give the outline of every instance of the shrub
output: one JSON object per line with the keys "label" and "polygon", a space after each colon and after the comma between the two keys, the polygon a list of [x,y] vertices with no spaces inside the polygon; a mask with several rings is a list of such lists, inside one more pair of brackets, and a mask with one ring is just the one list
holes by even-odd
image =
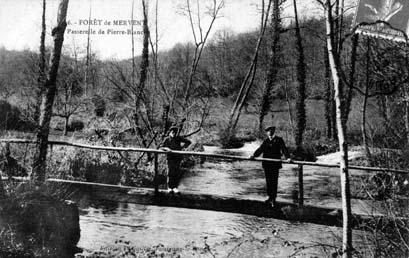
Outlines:
{"label": "shrub", "polygon": [[407,192],[404,194],[405,196],[403,200],[396,195],[396,187],[397,185],[394,176],[383,174],[378,174],[369,179],[366,185],[368,197],[372,200],[378,200],[387,197],[382,203],[382,208],[384,215],[381,220],[370,212],[368,217],[373,219],[360,226],[365,229],[365,234],[363,237],[363,242],[367,245],[367,249],[372,253],[371,257],[408,257],[409,253],[408,241],[409,233],[409,219],[407,213],[407,199],[406,201]]}
{"label": "shrub", "polygon": [[79,120],[74,120],[70,122],[68,127],[68,131],[79,131],[83,129],[85,127],[84,122],[83,122]]}
{"label": "shrub", "polygon": [[323,141],[314,141],[309,144],[308,143],[308,148],[313,150],[315,156],[318,156],[330,153],[337,152],[339,148],[339,146],[337,142],[333,140],[327,140]]}
{"label": "shrub", "polygon": [[69,168],[69,174],[75,177],[84,179],[89,182],[96,182],[110,184],[118,184],[120,181],[123,168],[120,163],[115,160],[111,159],[102,158],[98,153],[94,154],[83,150],[80,150],[71,158],[67,161]]}
{"label": "shrub", "polygon": [[16,107],[3,100],[0,100],[0,129],[9,130],[21,130],[23,131],[30,130],[34,127],[33,123],[31,123],[23,119],[22,116],[21,111]]}
{"label": "shrub", "polygon": [[[136,168],[136,161],[139,161],[140,156],[128,155],[124,152],[121,157],[117,153],[101,151],[91,151],[69,147],[55,147],[47,166],[47,175],[52,178],[56,178],[74,180],[112,184],[121,184],[131,186],[142,186],[146,187],[153,186],[154,172],[153,162],[144,162],[146,155],[140,162]],[[159,171],[165,167],[165,155],[159,155]]]}
{"label": "shrub", "polygon": [[[370,197],[375,199],[382,200],[389,198],[392,198],[396,196],[405,196],[409,195],[409,175],[405,174],[397,174],[393,173],[379,172],[379,173],[372,175],[367,181],[365,185],[365,191]],[[391,150],[384,150],[376,153],[372,153],[370,163],[372,166],[379,167],[393,168],[406,170],[409,166],[409,150],[407,149],[403,151]]]}
{"label": "shrub", "polygon": [[[132,168],[132,169],[129,168],[124,170],[124,174],[123,179],[121,183],[122,185],[131,186],[136,186],[153,187],[154,185],[154,173],[152,173],[146,170],[141,170]],[[166,184],[166,178],[163,174],[159,174],[157,179],[160,185],[161,184]],[[165,178],[164,180],[163,182],[163,178]]]}
{"label": "shrub", "polygon": [[103,117],[105,113],[106,109],[106,103],[104,99],[99,95],[94,95],[92,99],[92,101],[94,108],[94,112],[95,116],[99,117]]}
{"label": "shrub", "polygon": [[347,136],[348,144],[351,145],[360,145],[362,142],[362,134],[360,130],[348,130],[347,132]]}
{"label": "shrub", "polygon": [[238,148],[243,146],[243,142],[236,136],[236,132],[237,131],[226,128],[222,128],[218,133],[219,139],[219,141],[223,148]]}
{"label": "shrub", "polygon": [[307,128],[305,131],[304,136],[304,140],[305,142],[310,141],[319,140],[323,138],[323,134],[321,130],[319,128],[313,127],[315,128]]}
{"label": "shrub", "polygon": [[[191,168],[195,166],[197,164],[202,164],[204,163],[206,159],[205,157],[197,156],[184,156],[181,162],[181,167],[184,168]],[[195,142],[193,142],[186,150],[186,151],[199,152],[203,152],[204,150],[204,148],[202,144]]]}
{"label": "shrub", "polygon": [[296,149],[293,151],[291,151],[292,155],[293,155],[295,160],[304,161],[309,161],[314,162],[317,160],[316,157],[316,153],[313,146],[309,145],[305,145],[304,147],[300,149]]}

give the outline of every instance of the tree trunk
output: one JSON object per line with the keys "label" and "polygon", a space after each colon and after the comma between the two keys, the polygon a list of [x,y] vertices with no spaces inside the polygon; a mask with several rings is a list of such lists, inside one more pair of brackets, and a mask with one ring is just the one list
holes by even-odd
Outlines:
{"label": "tree trunk", "polygon": [[47,149],[48,142],[49,128],[54,100],[56,92],[56,84],[57,76],[61,54],[61,51],[64,39],[64,34],[66,26],[66,18],[69,0],[60,0],[58,10],[57,21],[57,25],[52,31],[52,35],[54,39],[54,45],[50,59],[50,69],[45,83],[44,90],[41,97],[41,101],[39,123],[39,128],[37,129],[36,138],[37,144],[34,156],[33,165],[33,176],[32,178],[35,182],[40,183],[44,182],[45,178]]}
{"label": "tree trunk", "polygon": [[352,36],[352,46],[350,64],[350,69],[348,87],[348,91],[345,97],[343,97],[345,100],[343,107],[343,115],[342,119],[344,124],[346,125],[349,115],[351,109],[351,105],[353,94],[353,87],[355,75],[355,71],[357,54],[357,48],[359,41],[359,36],[360,35],[356,34]]}
{"label": "tree trunk", "polygon": [[69,116],[65,116],[64,119],[64,125],[63,136],[67,136],[69,124]]}
{"label": "tree trunk", "polygon": [[409,101],[407,100],[406,99],[405,106],[405,126],[406,128],[407,146],[409,146]]}
{"label": "tree trunk", "polygon": [[[88,96],[89,92],[89,74],[91,59],[91,53],[90,49],[91,47],[90,42],[90,38],[91,32],[90,34],[91,28],[91,22],[89,22],[88,25],[87,43],[86,50],[86,66],[84,79],[85,85],[85,95]],[[91,21],[91,6],[90,4],[89,11],[89,21]]]}
{"label": "tree trunk", "polygon": [[[139,119],[142,115],[140,112],[140,106],[143,93],[145,86],[147,76],[147,72],[149,64],[149,35],[148,20],[147,13],[146,4],[144,0],[142,0],[143,14],[144,17],[143,22],[143,29],[144,35],[143,40],[142,59],[140,65],[140,76],[137,91],[135,98],[135,112],[134,116],[135,124],[135,131],[139,134],[142,143],[144,147],[147,147],[147,141],[145,135],[142,131],[141,127],[139,125]],[[132,81],[134,81],[134,72],[135,68],[134,59],[134,54],[132,54],[133,66],[133,76]],[[132,53],[134,53],[134,45],[133,32],[132,33]],[[132,20],[133,18],[133,10],[132,12]],[[131,30],[133,31],[133,26]],[[133,4],[132,7],[133,9]]]}
{"label": "tree trunk", "polygon": [[0,200],[5,198],[5,194],[6,196],[5,192],[2,178],[1,177],[0,175]]}
{"label": "tree trunk", "polygon": [[[135,49],[134,35],[133,30],[134,32],[133,21],[131,24],[131,50],[132,64],[131,81],[131,85],[134,90],[135,86],[135,75],[136,71],[135,58],[135,53],[134,49]],[[134,18],[134,0],[132,1],[131,20],[135,19]],[[134,99],[135,103],[137,103],[137,94],[135,94]],[[135,106],[135,115],[138,111],[136,107]],[[138,124],[138,121],[135,121],[136,125]]]}
{"label": "tree trunk", "polygon": [[370,82],[370,55],[371,57],[370,48],[370,41],[368,37],[367,43],[366,64],[366,81],[365,86],[364,99],[362,107],[362,119],[361,124],[362,140],[365,152],[366,158],[369,163],[370,166],[371,163],[371,155],[368,144],[367,140],[366,123],[366,109],[369,96],[368,97],[369,92]]}
{"label": "tree trunk", "polygon": [[332,135],[333,140],[338,140],[337,126],[336,123],[336,111],[335,94],[333,87],[331,90],[331,111]]}
{"label": "tree trunk", "polygon": [[289,98],[287,83],[287,78],[284,83],[285,95],[286,100],[288,109],[289,119],[291,130],[291,134],[293,138],[295,134],[294,132],[294,128],[293,117],[291,104]]}
{"label": "tree trunk", "polygon": [[252,58],[251,64],[242,83],[229,117],[226,130],[227,137],[232,137],[236,126],[240,117],[241,111],[244,104],[245,103],[250,90],[253,84],[256,71],[257,67],[258,54],[260,49],[261,43],[263,39],[269,15],[271,4],[273,0],[269,0],[267,7],[267,12],[265,9],[264,1],[262,1],[262,13],[259,38],[256,45],[255,52]]}
{"label": "tree trunk", "polygon": [[36,104],[34,114],[34,120],[37,124],[38,123],[41,102],[41,97],[44,90],[44,86],[46,79],[46,70],[45,72],[46,64],[46,54],[45,43],[46,27],[45,20],[46,4],[46,0],[43,0],[42,21],[42,27],[40,39],[40,50],[39,71],[37,94]]}
{"label": "tree trunk", "polygon": [[379,107],[379,111],[383,120],[384,134],[388,134],[387,133],[389,129],[389,113],[388,108],[387,97],[386,95],[382,95],[378,97]]}
{"label": "tree trunk", "polygon": [[148,24],[147,10],[145,0],[142,0],[143,12],[144,19],[143,20],[143,43],[142,58],[140,66],[140,77],[139,82],[138,95],[136,101],[136,108],[138,111],[143,94],[147,77],[147,73],[149,65],[149,33],[150,35]]}
{"label": "tree trunk", "polygon": [[[10,154],[10,143],[7,142],[3,150],[4,150],[4,152],[3,156],[5,160],[3,164],[6,164],[2,167],[6,167],[7,165]],[[1,174],[0,175],[0,199],[1,199],[5,198],[6,194],[4,187],[4,186]],[[3,173],[7,173],[6,168],[3,172],[2,170]]]}
{"label": "tree trunk", "polygon": [[368,97],[368,87],[366,87],[365,91],[364,100],[362,106],[362,119],[361,124],[362,140],[365,152],[366,159],[368,160],[369,164],[371,164],[371,155],[368,144],[367,140],[366,123],[366,112]]}
{"label": "tree trunk", "polygon": [[338,18],[337,20],[338,25],[337,30],[338,28],[338,35],[337,50],[338,54],[341,54],[342,50],[342,44],[341,42],[343,29],[344,23],[344,0],[340,0],[342,1],[340,3],[339,0],[337,0],[337,4],[339,9],[337,12],[339,13],[337,14]]}
{"label": "tree trunk", "polygon": [[345,138],[346,125],[343,124],[342,119],[342,111],[340,90],[339,65],[339,57],[336,52],[334,41],[334,32],[331,27],[333,23],[331,1],[327,0],[326,3],[326,22],[327,42],[328,56],[334,85],[336,109],[336,117],[338,136],[339,146],[341,155],[340,162],[340,170],[341,192],[343,216],[343,241],[342,245],[343,257],[352,257],[352,239],[351,216],[350,190],[348,170],[348,145]]}
{"label": "tree trunk", "polygon": [[332,136],[332,100],[333,102],[332,93],[331,81],[329,63],[328,57],[328,53],[326,48],[324,48],[325,66],[325,81],[326,85],[325,104],[325,116],[327,128],[327,137],[329,140]]}
{"label": "tree trunk", "polygon": [[408,85],[404,85],[404,89],[405,107],[405,124],[406,134],[407,148],[409,148],[409,97],[408,88],[407,90]]}
{"label": "tree trunk", "polygon": [[337,140],[338,138],[336,126],[336,112],[334,96],[334,90],[331,84],[331,74],[328,53],[327,49],[325,49],[326,53],[325,54],[325,73],[327,86],[326,93],[326,112],[327,130],[327,134],[328,138],[333,138],[331,139]]}
{"label": "tree trunk", "polygon": [[295,21],[296,25],[295,29],[297,49],[298,53],[297,66],[297,79],[298,83],[297,88],[296,113],[296,130],[295,141],[297,150],[301,151],[302,149],[303,134],[306,126],[306,116],[305,103],[306,95],[305,91],[306,85],[306,69],[304,52],[301,34],[299,26],[298,15],[297,9],[296,0],[293,0],[294,5]]}
{"label": "tree trunk", "polygon": [[162,131],[163,129],[162,138],[161,136],[162,140],[166,135],[170,126],[169,123],[169,116],[170,106],[165,104],[164,106],[163,104],[162,119],[163,126]]}
{"label": "tree trunk", "polygon": [[273,87],[278,71],[279,51],[279,45],[281,28],[280,1],[278,0],[274,0],[273,5],[273,10],[271,18],[271,22],[272,26],[270,31],[271,41],[267,76],[263,91],[263,93],[260,104],[259,119],[259,132],[261,133],[263,130],[263,124],[265,115],[267,115],[271,105],[271,91]]}

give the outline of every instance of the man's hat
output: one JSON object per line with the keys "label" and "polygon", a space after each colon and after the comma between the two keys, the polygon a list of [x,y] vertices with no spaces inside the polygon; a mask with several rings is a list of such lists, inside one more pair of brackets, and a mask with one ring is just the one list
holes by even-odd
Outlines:
{"label": "man's hat", "polygon": [[177,131],[180,129],[176,126],[172,126],[169,128],[169,132],[172,131],[178,132]]}
{"label": "man's hat", "polygon": [[276,127],[275,129],[275,126],[270,126],[265,129],[266,133],[268,131],[275,131]]}

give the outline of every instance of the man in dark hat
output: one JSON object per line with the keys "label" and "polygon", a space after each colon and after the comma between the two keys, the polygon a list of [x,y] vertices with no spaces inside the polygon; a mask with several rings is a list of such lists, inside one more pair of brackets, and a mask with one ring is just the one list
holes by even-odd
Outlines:
{"label": "man in dark hat", "polygon": [[[180,163],[182,159],[182,156],[174,153],[167,154],[168,170],[168,192],[175,193],[179,193],[178,188],[180,177]],[[183,149],[188,147],[191,143],[189,140],[177,135],[178,131],[178,127],[172,126],[169,130],[169,135],[165,138],[163,143],[161,145],[161,149],[168,151],[174,150],[179,151]]]}
{"label": "man in dark hat", "polygon": [[[290,156],[283,139],[275,134],[275,126],[271,126],[265,129],[267,135],[267,139],[265,139],[259,148],[249,157],[252,159],[263,154],[263,158],[276,159],[280,159],[283,154],[290,162]],[[265,202],[273,207],[276,205],[277,189],[278,183],[279,169],[282,168],[282,163],[278,161],[276,162],[272,162],[262,161],[262,166],[264,170],[266,179],[267,189],[267,193],[269,197]]]}

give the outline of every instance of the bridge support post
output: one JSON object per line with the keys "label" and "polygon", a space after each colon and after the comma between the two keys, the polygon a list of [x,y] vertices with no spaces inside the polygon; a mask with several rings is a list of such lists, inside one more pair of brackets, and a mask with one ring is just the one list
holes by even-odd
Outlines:
{"label": "bridge support post", "polygon": [[304,197],[303,180],[303,165],[298,165],[298,175],[299,193],[298,204],[299,206],[303,206],[304,202]]}
{"label": "bridge support post", "polygon": [[159,188],[158,171],[158,154],[156,153],[154,153],[154,180],[155,194],[158,194],[159,192]]}

